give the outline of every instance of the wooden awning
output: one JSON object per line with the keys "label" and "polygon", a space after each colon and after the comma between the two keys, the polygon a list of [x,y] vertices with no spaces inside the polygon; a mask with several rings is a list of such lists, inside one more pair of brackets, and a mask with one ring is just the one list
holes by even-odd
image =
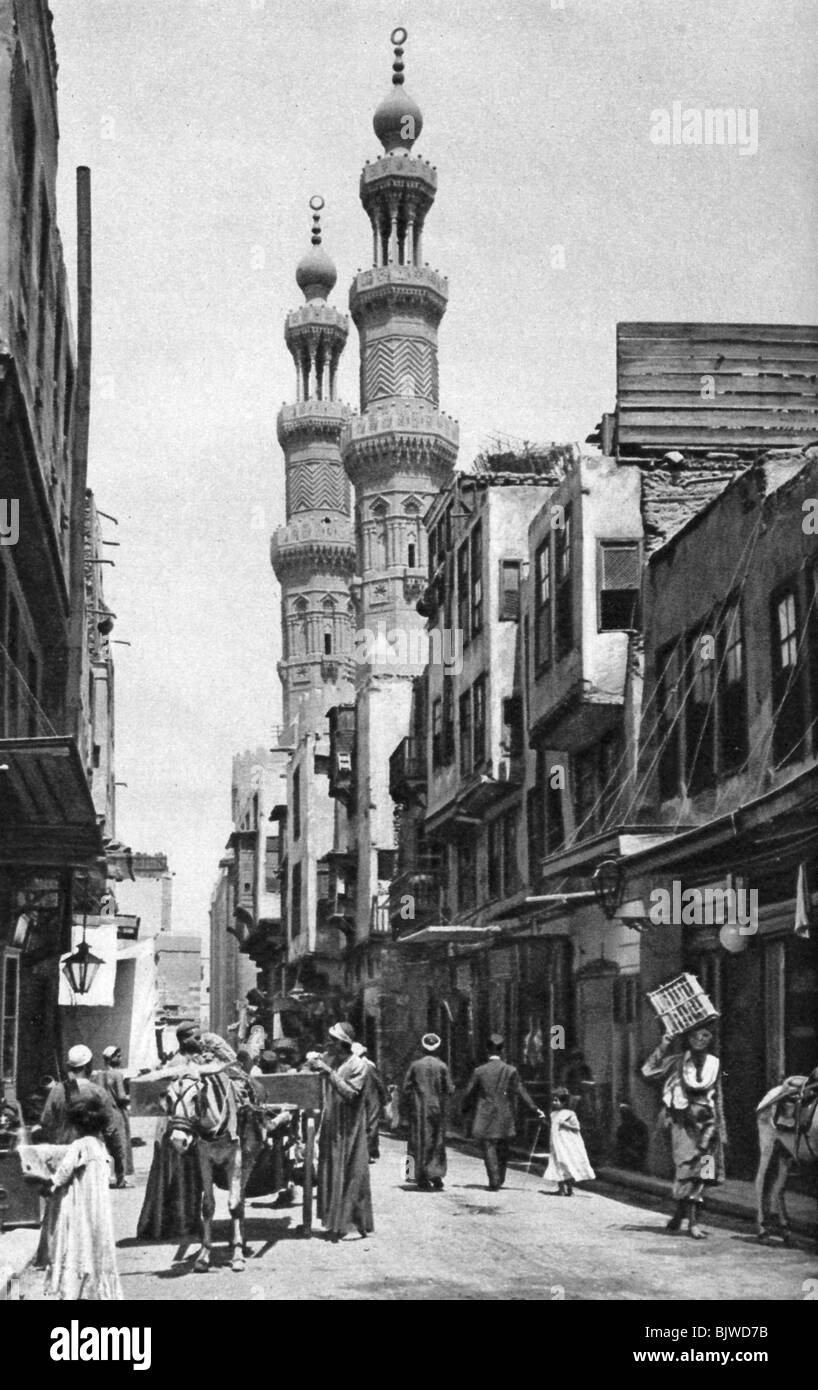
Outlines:
{"label": "wooden awning", "polygon": [[104,868],[105,856],[101,830],[76,743],[69,737],[0,739],[0,865],[30,865],[59,868],[99,861]]}

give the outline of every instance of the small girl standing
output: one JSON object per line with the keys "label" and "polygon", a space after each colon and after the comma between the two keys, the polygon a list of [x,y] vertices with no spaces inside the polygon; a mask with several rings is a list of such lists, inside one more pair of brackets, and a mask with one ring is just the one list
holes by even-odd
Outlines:
{"label": "small girl standing", "polygon": [[595,1179],[595,1174],[589,1162],[582,1137],[578,1117],[568,1104],[570,1096],[566,1089],[559,1088],[553,1092],[551,1104],[550,1127],[549,1162],[544,1176],[546,1180],[557,1182],[559,1195],[572,1196],[574,1183]]}
{"label": "small girl standing", "polygon": [[104,1103],[98,1095],[81,1095],[68,1106],[68,1118],[80,1136],[69,1145],[55,1172],[46,1220],[47,1262],[45,1284],[46,1292],[64,1300],[122,1301],[123,1294],[116,1265],[115,1243],[109,1186],[110,1174],[108,1152],[101,1136],[108,1122]]}

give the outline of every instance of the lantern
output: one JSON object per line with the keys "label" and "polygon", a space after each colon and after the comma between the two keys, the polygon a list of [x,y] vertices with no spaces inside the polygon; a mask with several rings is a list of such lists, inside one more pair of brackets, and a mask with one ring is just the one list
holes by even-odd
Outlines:
{"label": "lantern", "polygon": [[607,919],[613,918],[621,901],[624,886],[622,868],[618,860],[608,859],[601,862],[596,869],[593,876],[593,887],[596,898]]}
{"label": "lantern", "polygon": [[103,961],[93,954],[85,938],[85,920],[83,926],[83,940],[63,963],[62,971],[74,995],[84,995],[88,993]]}

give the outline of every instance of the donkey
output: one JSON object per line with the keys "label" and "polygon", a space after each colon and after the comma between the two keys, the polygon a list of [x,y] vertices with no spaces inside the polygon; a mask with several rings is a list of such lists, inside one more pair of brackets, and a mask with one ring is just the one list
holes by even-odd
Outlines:
{"label": "donkey", "polygon": [[195,1143],[202,1183],[202,1246],[194,1266],[195,1272],[207,1272],[210,1267],[214,1207],[214,1166],[223,1167],[226,1173],[229,1211],[232,1223],[232,1269],[238,1272],[244,1269],[244,1208],[245,1190],[257,1157],[265,1142],[265,1133],[260,1117],[238,1083],[220,1065],[198,1067],[175,1078],[167,1090],[169,1141],[179,1154],[188,1153]]}
{"label": "donkey", "polygon": [[[793,1077],[771,1090],[763,1097],[756,1110],[760,1157],[755,1183],[757,1206],[757,1239],[764,1244],[770,1243],[769,1206],[774,1206],[783,1244],[788,1247],[792,1243],[785,1201],[785,1189],[792,1166],[805,1161],[812,1164],[818,1161],[818,1072],[813,1072],[810,1077]],[[778,1103],[783,1097],[794,1101],[793,1127],[787,1130],[776,1127]]]}

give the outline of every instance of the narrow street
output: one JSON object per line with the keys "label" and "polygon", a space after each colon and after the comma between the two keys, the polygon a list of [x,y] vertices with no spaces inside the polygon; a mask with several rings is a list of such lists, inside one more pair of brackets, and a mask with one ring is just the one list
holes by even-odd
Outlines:
{"label": "narrow street", "polygon": [[[209,1275],[196,1274],[192,1267],[199,1244],[143,1243],[133,1238],[151,1150],[150,1142],[135,1149],[137,1173],[133,1190],[113,1192],[120,1267],[126,1299],[166,1300],[547,1300],[801,1300],[804,1280],[818,1277],[818,1256],[801,1249],[759,1248],[749,1227],[736,1223],[709,1226],[709,1240],[699,1243],[665,1234],[666,1212],[591,1191],[577,1191],[570,1201],[544,1192],[541,1177],[512,1169],[504,1191],[488,1193],[480,1159],[450,1151],[448,1180],[442,1193],[420,1193],[401,1181],[402,1143],[383,1137],[381,1160],[371,1168],[376,1232],[364,1242],[354,1237],[334,1245],[324,1240],[319,1223],[311,1240],[300,1237],[300,1207],[277,1209],[268,1197],[248,1202],[246,1228],[248,1255],[246,1270],[238,1275],[229,1268],[225,1194],[218,1193],[213,1266]],[[29,1270],[22,1289],[25,1299],[41,1299],[41,1274]],[[150,1135],[151,1122],[136,1122],[135,1128]]]}

